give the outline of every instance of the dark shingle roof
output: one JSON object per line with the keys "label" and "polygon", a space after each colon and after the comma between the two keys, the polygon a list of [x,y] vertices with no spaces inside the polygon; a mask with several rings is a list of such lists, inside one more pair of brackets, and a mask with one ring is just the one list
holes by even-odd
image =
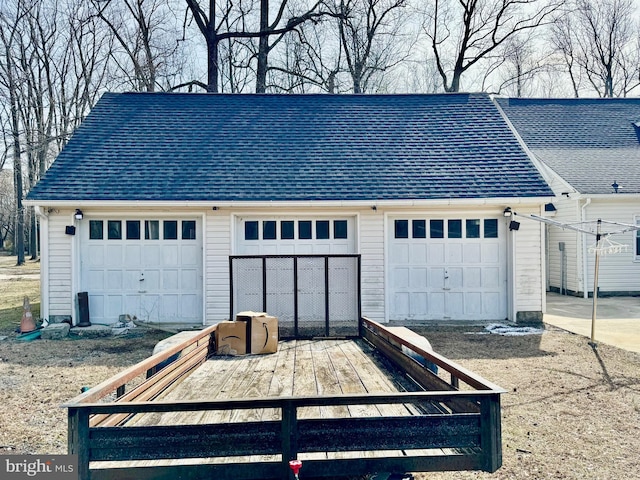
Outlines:
{"label": "dark shingle roof", "polygon": [[482,94],[412,95],[245,95],[160,93],[156,94],[105,94],[30,195],[31,200],[77,200],[260,201],[423,199],[550,196],[551,192],[488,96]]}
{"label": "dark shingle roof", "polygon": [[622,186],[619,193],[640,193],[640,145],[638,133],[634,124],[640,121],[640,98],[611,98],[607,99],[497,99],[498,103],[531,151],[581,193],[589,194],[607,194],[615,192],[611,185],[615,182]]}

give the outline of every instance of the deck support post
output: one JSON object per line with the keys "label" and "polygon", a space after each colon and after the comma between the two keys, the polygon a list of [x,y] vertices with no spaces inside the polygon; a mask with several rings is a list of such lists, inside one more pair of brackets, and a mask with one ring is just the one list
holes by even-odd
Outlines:
{"label": "deck support post", "polygon": [[281,413],[282,419],[281,429],[282,451],[282,479],[286,480],[290,478],[290,472],[289,461],[297,458],[298,448],[297,435],[297,408],[292,401],[284,400]]}
{"label": "deck support post", "polygon": [[89,416],[87,408],[79,408],[69,407],[68,414],[68,453],[78,455],[78,479],[90,479],[89,462]]}
{"label": "deck support post", "polygon": [[502,464],[501,429],[500,394],[493,394],[482,398],[480,403],[481,417],[481,436],[480,440],[482,453],[484,461],[483,470],[489,472],[494,472],[500,468]]}

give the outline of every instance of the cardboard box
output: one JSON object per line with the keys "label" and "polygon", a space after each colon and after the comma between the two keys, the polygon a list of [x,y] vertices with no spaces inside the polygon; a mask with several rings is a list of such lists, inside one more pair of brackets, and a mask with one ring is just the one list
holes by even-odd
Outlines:
{"label": "cardboard box", "polygon": [[247,353],[247,323],[245,322],[224,321],[219,323],[216,332],[216,348],[217,354],[224,355],[243,355]]}
{"label": "cardboard box", "polygon": [[241,312],[236,315],[236,322],[246,322],[247,326],[247,338],[248,340],[247,351],[253,354],[259,354],[276,353],[278,345],[278,319],[263,312]]}

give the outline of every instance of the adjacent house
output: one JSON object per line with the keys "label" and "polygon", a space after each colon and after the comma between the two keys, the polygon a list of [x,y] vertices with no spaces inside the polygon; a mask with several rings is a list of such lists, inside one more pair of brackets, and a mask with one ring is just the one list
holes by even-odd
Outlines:
{"label": "adjacent house", "polygon": [[[614,223],[640,225],[640,98],[576,99],[511,99],[501,98],[496,101],[530,151],[544,166],[545,174],[557,197],[553,202],[556,213],[554,219],[563,224],[579,225],[583,228],[593,229],[598,219],[615,224],[604,224],[604,231],[617,231],[622,229]],[[592,295],[594,288],[594,255],[590,250],[595,244],[595,236],[553,226],[547,226],[548,288],[553,291],[586,296]],[[611,241],[625,246],[624,251],[601,258],[598,277],[599,295],[640,295],[640,236],[636,231],[608,237]]]}
{"label": "adjacent house", "polygon": [[54,321],[70,317],[77,321],[77,294],[87,292],[92,323],[112,323],[125,313],[146,321],[209,324],[226,319],[241,309],[264,310],[286,321],[323,322],[328,318],[365,316],[383,322],[491,320],[540,321],[545,304],[544,226],[535,222],[518,222],[508,216],[509,209],[541,215],[554,194],[539,170],[538,162],[528,154],[491,98],[484,94],[403,95],[249,95],[142,93],[107,94],[101,99],[27,198],[41,216],[42,256],[42,316]]}

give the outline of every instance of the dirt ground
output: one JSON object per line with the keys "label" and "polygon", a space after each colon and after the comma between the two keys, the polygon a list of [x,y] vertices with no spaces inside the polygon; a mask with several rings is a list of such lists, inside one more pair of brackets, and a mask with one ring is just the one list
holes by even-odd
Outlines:
{"label": "dirt ground", "polygon": [[[419,480],[479,479],[640,479],[640,355],[604,345],[593,350],[584,338],[549,326],[544,334],[519,337],[480,334],[481,328],[441,328],[424,329],[435,350],[502,387],[509,392],[502,396],[503,467],[495,473],[461,472],[417,474]],[[0,334],[9,337],[0,342],[0,454],[66,454],[66,411],[59,406],[79,393],[81,387],[94,385],[129,365],[136,363],[150,354],[156,342],[168,335],[163,332],[138,332],[128,337],[110,339],[17,342],[14,334],[5,328]],[[0,297],[0,312],[7,312],[4,299]],[[0,285],[8,279],[3,276]]]}

